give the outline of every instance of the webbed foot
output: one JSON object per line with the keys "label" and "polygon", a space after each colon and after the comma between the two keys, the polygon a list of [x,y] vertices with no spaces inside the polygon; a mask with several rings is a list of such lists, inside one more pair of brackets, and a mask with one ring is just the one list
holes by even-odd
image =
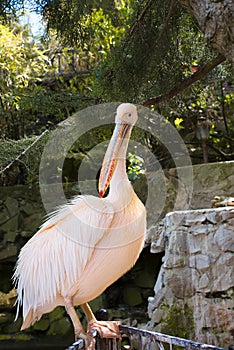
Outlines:
{"label": "webbed foot", "polygon": [[117,338],[121,339],[121,335],[119,329],[120,322],[118,321],[101,321],[93,320],[88,323],[88,327],[87,332],[89,332],[92,330],[97,330],[97,331],[102,338]]}

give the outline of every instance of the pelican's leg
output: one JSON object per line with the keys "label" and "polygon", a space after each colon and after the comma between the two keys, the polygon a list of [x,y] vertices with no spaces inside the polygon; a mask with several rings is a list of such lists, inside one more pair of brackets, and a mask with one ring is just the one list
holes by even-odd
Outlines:
{"label": "pelican's leg", "polygon": [[79,338],[80,338],[84,339],[86,348],[88,350],[94,350],[95,348],[95,341],[91,335],[86,333],[84,330],[82,325],[79,319],[74,307],[72,303],[72,298],[70,297],[64,297],[65,308],[67,313],[70,317],[74,328],[75,337],[75,341]]}
{"label": "pelican's leg", "polygon": [[120,322],[116,321],[97,321],[91,309],[88,304],[89,303],[86,303],[81,305],[80,306],[84,312],[88,323],[88,327],[87,331],[89,332],[93,329],[97,330],[101,337],[104,338],[121,338],[121,335],[119,331],[119,326]]}
{"label": "pelican's leg", "polygon": [[82,308],[82,309],[84,313],[88,323],[93,321],[97,321],[96,318],[93,313],[88,303],[86,303],[79,306]]}

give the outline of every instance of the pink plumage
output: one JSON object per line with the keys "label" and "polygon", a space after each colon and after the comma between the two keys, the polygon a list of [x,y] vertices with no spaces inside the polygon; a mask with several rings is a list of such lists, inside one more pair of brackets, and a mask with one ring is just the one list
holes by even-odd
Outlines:
{"label": "pink plumage", "polygon": [[54,212],[35,235],[29,240],[21,250],[14,275],[14,279],[18,289],[18,306],[23,305],[23,322],[22,329],[29,327],[45,313],[52,311],[57,305],[64,305],[73,323],[76,338],[81,337],[85,339],[87,349],[94,349],[94,341],[90,334],[85,333],[74,308],[75,305],[80,305],[84,311],[91,328],[96,328],[105,337],[114,337],[119,336],[118,325],[114,323],[97,321],[87,303],[102,293],[106,288],[120,277],[134,265],[143,247],[146,228],[146,214],[144,206],[135,193],[128,179],[126,172],[126,152],[131,131],[138,118],[136,106],[126,103],[120,105],[117,110],[116,127],[106,153],[100,175],[99,192],[102,197],[110,184],[110,191],[106,198],[99,198],[92,196],[77,196],[70,203],[65,205]]}

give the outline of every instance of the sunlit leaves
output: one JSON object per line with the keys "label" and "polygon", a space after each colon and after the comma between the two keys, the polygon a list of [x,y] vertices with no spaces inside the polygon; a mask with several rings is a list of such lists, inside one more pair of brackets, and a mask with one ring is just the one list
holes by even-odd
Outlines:
{"label": "sunlit leaves", "polygon": [[[0,113],[0,123],[2,132],[2,136],[4,136],[4,131],[6,128],[10,130],[12,124],[15,128],[18,123],[18,117],[19,105],[23,96],[31,93],[31,89],[35,84],[48,70],[48,62],[47,58],[35,42],[31,41],[29,31],[25,28],[16,23],[10,26],[12,27],[5,26],[0,24],[0,72],[1,76],[0,83],[1,100]],[[18,131],[13,136],[17,138],[20,135]]]}

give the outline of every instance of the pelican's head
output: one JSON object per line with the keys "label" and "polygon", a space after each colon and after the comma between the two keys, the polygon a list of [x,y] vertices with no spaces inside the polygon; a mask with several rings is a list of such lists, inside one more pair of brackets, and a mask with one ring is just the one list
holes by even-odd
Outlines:
{"label": "pelican's head", "polygon": [[116,114],[115,122],[116,124],[120,123],[123,125],[129,125],[134,126],[137,121],[138,117],[137,113],[137,109],[135,105],[128,103],[122,103],[122,104],[118,106]]}
{"label": "pelican's head", "polygon": [[118,106],[115,121],[116,125],[111,139],[104,158],[100,175],[99,182],[99,191],[100,197],[103,197],[110,183],[112,177],[114,173],[118,159],[126,156],[126,152],[132,128],[137,121],[138,117],[137,112],[137,108],[132,104],[128,103],[124,103]]}

